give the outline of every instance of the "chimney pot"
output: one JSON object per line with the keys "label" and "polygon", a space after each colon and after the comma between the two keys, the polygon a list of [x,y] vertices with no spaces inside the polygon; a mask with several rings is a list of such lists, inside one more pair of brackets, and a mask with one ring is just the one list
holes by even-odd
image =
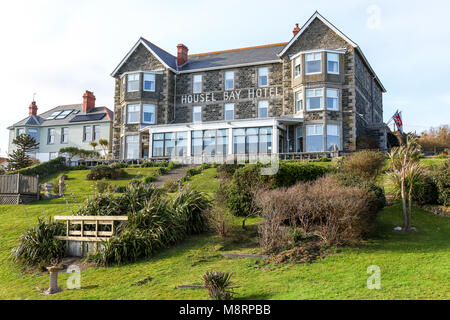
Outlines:
{"label": "chimney pot", "polygon": [[29,116],[33,116],[31,115],[37,116],[37,112],[38,108],[35,101],[32,101],[32,102],[29,107]]}
{"label": "chimney pot", "polygon": [[177,47],[177,65],[180,66],[186,63],[188,59],[188,49],[185,45],[181,44],[180,43]]}
{"label": "chimney pot", "polygon": [[293,31],[294,36],[296,36],[300,30],[298,22],[295,26],[294,30]]}
{"label": "chimney pot", "polygon": [[96,99],[94,94],[93,93],[93,92],[86,90],[86,91],[83,96],[82,112],[87,113],[92,109],[95,108],[95,101]]}

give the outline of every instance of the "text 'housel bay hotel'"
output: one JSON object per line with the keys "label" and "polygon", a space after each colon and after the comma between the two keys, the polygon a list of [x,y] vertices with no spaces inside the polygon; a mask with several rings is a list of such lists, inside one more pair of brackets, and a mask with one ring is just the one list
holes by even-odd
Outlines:
{"label": "text 'housel bay hotel'", "polygon": [[216,52],[188,55],[188,48],[180,43],[175,57],[142,37],[112,73],[115,80],[115,110],[113,140],[114,157],[120,159],[163,158],[192,159],[199,158],[204,161],[212,156],[229,160],[240,156],[324,154],[331,151],[356,151],[360,137],[369,137],[381,148],[386,148],[388,127],[383,123],[383,110],[382,95],[385,89],[359,47],[323,17],[317,11],[302,28],[296,26],[293,37],[289,42]]}

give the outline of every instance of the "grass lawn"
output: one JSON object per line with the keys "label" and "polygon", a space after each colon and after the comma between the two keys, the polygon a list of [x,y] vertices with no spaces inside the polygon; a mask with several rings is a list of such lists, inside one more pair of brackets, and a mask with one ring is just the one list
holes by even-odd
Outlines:
{"label": "grass lawn", "polygon": [[[256,235],[259,218],[253,218],[248,221],[249,231],[240,230],[241,219],[235,218],[235,229],[231,238],[223,239],[211,234],[192,237],[173,247],[162,251],[150,259],[119,267],[103,268],[90,268],[82,273],[81,290],[66,290],[67,274],[60,274],[60,284],[64,292],[50,296],[40,296],[34,287],[44,288],[48,286],[48,274],[32,274],[24,273],[8,259],[11,248],[16,244],[19,236],[41,216],[66,214],[70,212],[63,199],[56,199],[23,206],[11,205],[0,205],[0,299],[207,299],[206,290],[180,290],[174,288],[181,284],[200,284],[202,274],[207,270],[215,269],[232,272],[234,285],[240,286],[236,291],[238,299],[450,299],[450,218],[436,216],[416,208],[413,213],[413,224],[421,232],[405,235],[392,233],[391,230],[402,223],[401,208],[398,204],[384,209],[379,216],[376,234],[358,246],[341,248],[339,252],[312,264],[257,264],[254,259],[227,260],[219,255],[223,252],[259,252]],[[88,196],[92,183],[84,180],[87,171],[69,171],[70,187],[80,201]],[[215,169],[208,169],[191,179],[192,187],[211,193],[219,186]],[[372,265],[381,267],[381,290],[370,290],[366,288],[367,268]],[[151,174],[145,169],[128,169],[131,174]],[[136,286],[137,281],[150,276],[153,280],[143,285]]]}

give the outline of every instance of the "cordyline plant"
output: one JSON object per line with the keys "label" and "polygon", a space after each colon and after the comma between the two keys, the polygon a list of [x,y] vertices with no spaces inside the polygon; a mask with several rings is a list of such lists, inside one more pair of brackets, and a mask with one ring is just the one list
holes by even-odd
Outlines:
{"label": "cordyline plant", "polygon": [[414,187],[423,179],[425,172],[425,168],[419,163],[420,148],[415,138],[411,137],[408,137],[406,143],[397,148],[395,147],[389,155],[392,161],[389,174],[391,181],[399,188],[402,201],[403,215],[404,219],[402,231],[411,231],[411,225],[412,197]]}
{"label": "cordyline plant", "polygon": [[209,295],[212,300],[230,300],[233,293],[230,289],[231,279],[232,274],[227,272],[223,272],[214,270],[215,271],[207,271],[203,276],[205,286],[208,291]]}

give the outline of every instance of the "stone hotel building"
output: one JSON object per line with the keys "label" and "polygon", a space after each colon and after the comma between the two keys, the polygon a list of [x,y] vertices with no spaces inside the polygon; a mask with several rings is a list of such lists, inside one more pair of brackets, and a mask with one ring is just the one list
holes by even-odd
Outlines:
{"label": "stone hotel building", "polygon": [[205,159],[212,156],[227,159],[233,159],[240,156],[325,154],[338,151],[349,152],[359,149],[358,141],[364,136],[376,143],[379,148],[386,148],[388,127],[383,123],[383,108],[382,95],[385,89],[357,44],[351,40],[317,12],[301,28],[297,25],[289,42],[214,52],[189,55],[187,46],[181,44],[177,46],[177,56],[172,55],[144,38],[140,39],[112,73],[115,80],[115,113],[113,129],[113,157],[120,159],[164,158]]}

